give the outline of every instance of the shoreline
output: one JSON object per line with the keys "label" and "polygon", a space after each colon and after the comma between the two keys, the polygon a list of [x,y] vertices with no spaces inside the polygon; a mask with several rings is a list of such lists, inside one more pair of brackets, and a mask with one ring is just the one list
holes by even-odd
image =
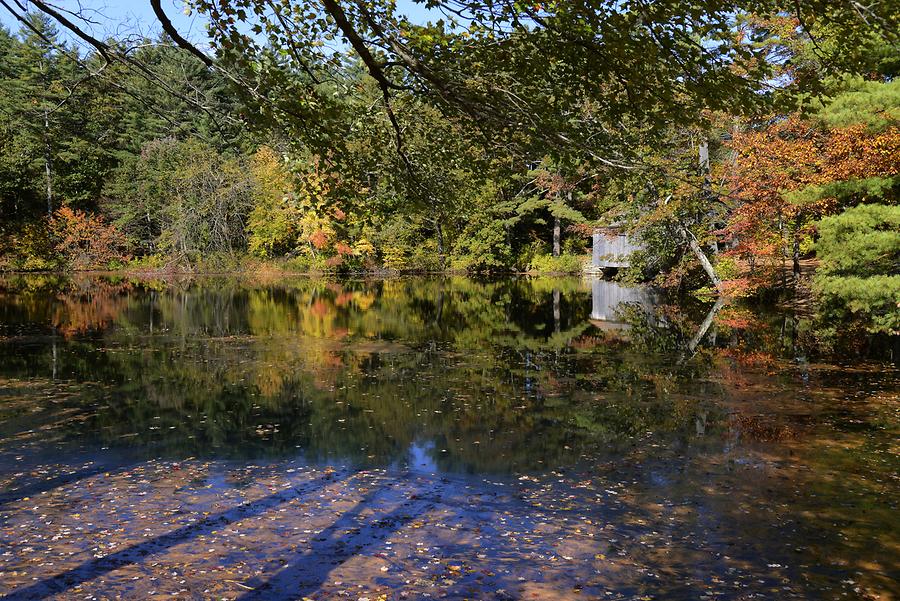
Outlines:
{"label": "shoreline", "polygon": [[114,270],[95,269],[73,270],[0,270],[0,276],[11,275],[41,275],[64,276],[86,275],[132,277],[152,277],[163,278],[167,277],[212,276],[234,277],[266,275],[296,277],[365,277],[386,278],[412,276],[460,276],[476,278],[488,277],[512,277],[535,276],[568,277],[582,276],[603,277],[602,273],[584,270],[575,272],[561,271],[517,271],[471,272],[464,270],[362,270],[336,271],[296,271],[281,269],[267,269],[198,270],[179,269],[175,270],[134,270],[130,269]]}

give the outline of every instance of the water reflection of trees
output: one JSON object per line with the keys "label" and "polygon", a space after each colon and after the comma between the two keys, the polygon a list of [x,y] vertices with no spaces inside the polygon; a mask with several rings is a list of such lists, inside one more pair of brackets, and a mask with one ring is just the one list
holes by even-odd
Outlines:
{"label": "water reflection of trees", "polygon": [[5,323],[47,324],[45,334],[64,350],[51,371],[52,349],[46,339],[0,346],[6,375],[49,375],[93,383],[90,418],[71,427],[78,436],[89,433],[109,443],[144,446],[173,455],[251,455],[296,453],[375,464],[404,460],[412,443],[426,441],[433,461],[448,469],[496,470],[559,465],[631,444],[647,432],[683,438],[697,435],[697,421],[710,422],[717,385],[703,377],[714,362],[704,355],[679,365],[676,359],[697,324],[676,314],[650,314],[644,305],[619,306],[620,320],[631,326],[626,333],[591,326],[590,286],[577,279],[509,279],[481,282],[463,278],[332,281],[308,279],[256,285],[231,279],[176,282],[94,280],[56,284],[53,294],[5,282],[0,298]]}
{"label": "water reflection of trees", "polygon": [[[141,455],[243,457],[299,455],[371,466],[409,460],[411,447],[421,450],[416,459],[452,471],[552,470],[589,457],[592,472],[609,465],[630,495],[615,495],[626,515],[614,522],[632,536],[644,524],[666,543],[654,546],[634,537],[635,554],[645,565],[677,567],[679,573],[710,560],[707,549],[747,566],[763,558],[780,570],[796,563],[823,567],[791,578],[820,591],[845,574],[878,590],[890,590],[889,566],[882,553],[891,543],[896,456],[897,373],[830,368],[807,362],[799,321],[786,315],[767,315],[739,306],[726,306],[707,319],[710,307],[635,303],[617,307],[616,328],[591,324],[589,287],[578,280],[526,280],[487,282],[455,279],[330,282],[309,280],[252,286],[231,280],[184,282],[76,282],[26,279],[0,282],[0,458],[19,456],[7,447],[47,435],[56,454],[67,446],[129,448]],[[616,458],[627,449],[630,461],[596,462],[607,450]],[[53,386],[21,384],[57,377]],[[772,547],[773,536],[784,538],[785,545]],[[579,503],[597,503],[591,493]]]}

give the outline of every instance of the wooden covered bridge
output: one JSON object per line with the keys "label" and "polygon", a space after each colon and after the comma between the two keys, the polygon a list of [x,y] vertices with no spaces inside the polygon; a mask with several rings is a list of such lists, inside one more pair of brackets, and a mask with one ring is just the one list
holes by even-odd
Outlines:
{"label": "wooden covered bridge", "polygon": [[592,237],[592,252],[591,271],[598,271],[609,268],[620,268],[629,266],[629,258],[632,253],[641,249],[641,246],[633,243],[620,227],[613,226],[595,228]]}

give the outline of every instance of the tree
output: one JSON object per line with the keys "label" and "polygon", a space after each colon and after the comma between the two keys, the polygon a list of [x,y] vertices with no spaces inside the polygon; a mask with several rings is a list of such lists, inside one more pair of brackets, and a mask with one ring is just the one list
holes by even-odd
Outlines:
{"label": "tree", "polygon": [[862,204],[822,220],[818,224],[820,238],[815,247],[822,264],[815,277],[814,288],[819,297],[822,315],[833,320],[837,317],[848,327],[853,322],[861,323],[868,331],[895,335],[900,334],[900,246],[900,207],[874,204]]}
{"label": "tree", "polygon": [[[252,112],[268,123],[276,123],[318,152],[340,148],[345,122],[335,92],[351,92],[337,76],[346,66],[344,48],[350,47],[378,89],[400,151],[404,135],[393,108],[395,94],[408,91],[464,119],[498,145],[540,144],[545,154],[576,148],[599,163],[624,167],[636,159],[615,128],[606,127],[626,119],[662,132],[672,123],[689,125],[706,122],[706,109],[754,114],[777,98],[769,92],[782,59],[739,19],[750,12],[768,18],[792,14],[804,36],[827,35],[828,44],[814,45],[828,69],[858,71],[871,67],[873,40],[888,39],[896,43],[896,14],[891,3],[860,4],[847,2],[758,0],[751,2],[708,0],[691,4],[670,0],[648,4],[642,1],[562,2],[536,6],[492,1],[436,0],[428,4],[448,17],[425,25],[412,24],[391,2],[363,2],[356,0],[297,0],[273,3],[262,0],[199,0],[192,5],[211,20],[213,56],[205,54],[178,33],[158,0],[149,1],[168,36],[195,58],[236,85]],[[143,64],[121,49],[92,37],[78,22],[47,3],[37,0],[31,4],[64,25],[107,58],[140,70]],[[340,38],[346,46],[328,44]],[[815,86],[817,80],[795,82]]]}
{"label": "tree", "polygon": [[872,82],[853,80],[843,83],[843,91],[808,118],[795,114],[760,127],[737,132],[730,144],[736,153],[735,169],[726,177],[733,208],[723,235],[733,244],[728,253],[772,270],[790,256],[796,274],[802,249],[809,246],[816,220],[862,202],[896,202],[900,193],[900,123],[892,115],[900,87],[896,82]]}
{"label": "tree", "polygon": [[246,240],[245,223],[252,204],[252,180],[246,176],[247,167],[240,159],[221,155],[213,148],[196,140],[182,141],[163,139],[146,144],[140,155],[126,162],[106,190],[108,208],[116,218],[115,222],[134,242],[142,253],[171,253],[174,257],[189,260],[199,258],[200,253],[220,252],[231,253],[245,248]]}
{"label": "tree", "polygon": [[[640,2],[559,3],[537,6],[496,2],[436,1],[430,5],[446,14],[448,19],[417,26],[395,11],[394,4],[331,0],[318,3],[299,1],[273,6],[250,0],[221,2],[198,2],[196,7],[215,23],[215,47],[224,64],[238,69],[246,80],[275,81],[273,104],[282,109],[282,90],[295,93],[292,118],[302,119],[314,138],[335,124],[327,119],[317,124],[306,111],[318,105],[328,113],[333,105],[324,100],[320,83],[343,64],[342,54],[321,42],[341,37],[353,50],[382,92],[388,113],[392,113],[392,97],[398,90],[410,89],[500,135],[508,144],[523,129],[549,147],[578,148],[608,162],[617,162],[617,136],[582,115],[581,108],[590,103],[614,118],[629,116],[645,124],[694,123],[702,119],[704,108],[748,112],[771,97],[760,95],[773,71],[772,57],[749,36],[737,35],[734,17],[751,11],[768,15],[791,12],[807,27],[832,28],[838,41],[829,64],[860,68],[872,31],[892,32],[893,11],[879,4],[866,8],[863,17],[849,5],[812,0],[790,4],[707,1],[689,5],[672,1],[647,4]],[[283,49],[281,61],[271,61],[269,48]],[[252,35],[262,36],[269,44],[259,44]]]}
{"label": "tree", "polygon": [[42,180],[40,186],[46,214],[52,213],[54,198],[54,156],[57,151],[53,141],[60,136],[58,105],[66,100],[63,75],[64,67],[55,47],[59,44],[57,31],[50,17],[38,13],[28,15],[27,28],[22,28],[22,42],[7,37],[4,44],[9,51],[2,74],[5,80],[3,99],[4,113],[10,127],[16,130],[7,147],[7,153],[28,159],[17,161],[23,173],[11,194],[17,196],[13,202],[15,213],[27,209],[18,201],[27,199],[27,189],[33,185],[36,191],[38,174]]}
{"label": "tree", "polygon": [[113,226],[105,222],[103,218],[65,207],[55,211],[48,220],[47,226],[56,250],[68,267],[75,269],[104,269],[128,259],[126,252],[127,244],[125,237]]}
{"label": "tree", "polygon": [[[520,214],[544,208],[549,215],[552,224],[551,235],[551,251],[553,257],[560,257],[562,250],[562,225],[564,221],[580,224],[585,221],[584,215],[578,210],[576,203],[581,195],[578,186],[583,177],[576,169],[568,166],[564,167],[560,164],[553,165],[546,161],[532,172],[534,185],[536,194],[517,208]],[[566,173],[562,171],[567,168]]]}
{"label": "tree", "polygon": [[[343,239],[342,223],[346,220],[346,213],[329,197],[336,181],[324,168],[318,157],[310,156],[287,163],[269,147],[261,147],[254,156],[251,165],[254,181],[255,204],[249,216],[248,227],[250,252],[262,257],[270,257],[307,255],[313,259],[332,260],[330,266],[337,266],[343,256],[353,252],[347,240]],[[327,263],[319,263],[320,268]]]}
{"label": "tree", "polygon": [[94,208],[104,178],[115,167],[119,140],[115,139],[119,111],[104,90],[92,85],[90,74],[82,71],[83,66],[93,62],[91,56],[84,59],[61,41],[52,20],[40,12],[28,15],[19,39],[7,35],[3,43],[10,48],[0,72],[4,82],[0,105],[3,110],[0,125],[10,131],[0,151],[0,164],[7,166],[2,177],[4,210],[10,212],[13,220],[31,218],[40,210],[49,215],[55,207],[71,205],[82,208]]}

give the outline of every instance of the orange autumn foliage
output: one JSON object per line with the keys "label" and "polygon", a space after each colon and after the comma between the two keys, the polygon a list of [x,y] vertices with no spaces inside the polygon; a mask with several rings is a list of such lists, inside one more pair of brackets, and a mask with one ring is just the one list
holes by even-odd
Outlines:
{"label": "orange autumn foliage", "polygon": [[110,263],[124,261],[129,258],[126,252],[127,244],[124,234],[113,225],[106,222],[102,217],[67,207],[63,207],[56,210],[48,220],[49,230],[55,242],[55,249],[74,269],[107,268]]}
{"label": "orange autumn foliage", "polygon": [[320,250],[324,248],[328,243],[328,236],[326,232],[321,229],[318,229],[309,236],[310,243],[317,249]]}
{"label": "orange autumn foliage", "polygon": [[341,256],[350,255],[354,254],[353,253],[353,249],[347,243],[343,242],[337,242],[334,246],[336,253]]}
{"label": "orange autumn foliage", "polygon": [[896,125],[874,133],[863,124],[828,130],[813,122],[793,116],[762,129],[735,133],[730,145],[737,155],[734,169],[724,177],[734,207],[726,227],[719,233],[725,242],[732,244],[729,254],[748,260],[753,264],[773,265],[793,242],[812,233],[812,221],[844,209],[848,203],[856,203],[858,199],[843,199],[827,194],[806,203],[791,202],[786,193],[853,180],[894,177],[900,174],[900,128]]}

